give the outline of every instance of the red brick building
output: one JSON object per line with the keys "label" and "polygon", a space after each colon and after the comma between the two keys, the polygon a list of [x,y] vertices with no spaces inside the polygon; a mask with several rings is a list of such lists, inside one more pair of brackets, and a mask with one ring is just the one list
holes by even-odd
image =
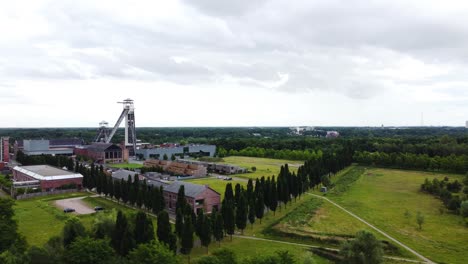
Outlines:
{"label": "red brick building", "polygon": [[23,182],[38,181],[42,191],[52,191],[57,188],[63,187],[65,185],[75,185],[77,189],[82,189],[82,183],[83,177],[81,174],[70,171],[64,170],[54,167],[47,165],[34,165],[32,166],[18,166],[14,167],[13,172],[13,178],[14,182]]}
{"label": "red brick building", "polygon": [[198,213],[199,210],[203,209],[205,213],[211,213],[215,207],[218,211],[221,206],[221,195],[210,187],[206,185],[200,185],[187,182],[176,181],[172,183],[167,185],[163,185],[164,199],[165,199],[166,207],[169,211],[175,211],[176,202],[178,193],[180,186],[184,185],[185,196],[188,204],[191,205],[195,213]]}
{"label": "red brick building", "polygon": [[163,171],[170,172],[176,175],[191,176],[198,177],[202,177],[207,175],[207,168],[201,165],[195,164],[184,163],[175,161],[167,161],[155,159],[149,159],[144,162],[144,167],[162,167]]}
{"label": "red brick building", "polygon": [[104,163],[121,163],[128,160],[128,150],[117,145],[110,143],[94,143],[90,145],[76,147],[74,150],[74,155],[80,155],[85,156],[90,158],[97,162]]}
{"label": "red brick building", "polygon": [[9,161],[10,157],[9,150],[9,137],[1,137],[0,140],[0,170],[2,170],[6,165]]}

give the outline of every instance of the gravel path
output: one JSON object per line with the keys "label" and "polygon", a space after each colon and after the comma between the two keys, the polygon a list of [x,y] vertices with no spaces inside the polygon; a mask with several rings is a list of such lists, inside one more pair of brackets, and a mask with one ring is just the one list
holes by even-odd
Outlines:
{"label": "gravel path", "polygon": [[91,208],[84,202],[81,200],[86,197],[79,197],[75,198],[65,199],[55,201],[55,205],[60,208],[62,209],[66,208],[70,208],[75,209],[75,213],[78,214],[90,214],[95,212],[93,208]]}

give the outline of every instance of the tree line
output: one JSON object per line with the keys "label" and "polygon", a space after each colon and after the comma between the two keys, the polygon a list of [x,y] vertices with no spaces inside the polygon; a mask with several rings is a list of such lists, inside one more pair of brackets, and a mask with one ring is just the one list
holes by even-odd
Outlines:
{"label": "tree line", "polygon": [[150,212],[157,214],[165,208],[165,203],[162,186],[156,187],[157,186],[148,185],[146,180],[140,181],[138,174],[134,174],[133,181],[131,175],[128,175],[127,180],[122,179],[118,180],[106,174],[103,169],[102,165],[97,167],[92,163],[89,169],[76,161],[75,167],[77,172],[83,175],[83,187],[90,189],[96,188],[96,192],[107,197],[112,198],[119,202],[145,209]]}
{"label": "tree line", "polygon": [[468,216],[468,172],[463,181],[463,184],[457,180],[451,181],[446,177],[442,180],[435,178],[431,181],[427,177],[422,185],[421,183],[421,191],[435,196],[442,200],[445,207],[453,213],[462,215],[464,217]]}
{"label": "tree line", "polygon": [[435,171],[441,171],[457,173],[464,173],[468,171],[468,155],[451,155],[444,157],[437,156],[431,157],[426,154],[398,153],[390,153],[390,154],[379,152],[368,152],[366,151],[360,152],[359,151],[354,153],[353,160],[361,164],[406,169],[413,169]]}

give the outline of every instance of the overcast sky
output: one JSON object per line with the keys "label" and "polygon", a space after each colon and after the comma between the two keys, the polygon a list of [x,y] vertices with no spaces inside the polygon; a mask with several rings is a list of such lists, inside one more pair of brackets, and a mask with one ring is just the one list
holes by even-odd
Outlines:
{"label": "overcast sky", "polygon": [[73,0],[47,1],[3,1],[0,11],[0,127],[95,127],[102,119],[114,124],[123,106],[115,103],[129,97],[135,100],[137,126],[289,126],[301,125],[316,126],[338,125],[342,126],[419,125],[441,125],[462,126],[468,118],[468,1],[412,1],[404,0],[376,1],[250,0],[134,1]]}

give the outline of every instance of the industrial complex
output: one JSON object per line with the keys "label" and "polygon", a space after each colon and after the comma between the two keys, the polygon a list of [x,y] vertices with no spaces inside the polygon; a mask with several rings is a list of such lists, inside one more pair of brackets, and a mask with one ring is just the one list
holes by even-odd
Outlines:
{"label": "industrial complex", "polygon": [[[15,157],[20,150],[26,156],[46,155],[51,156],[69,156],[77,162],[89,162],[102,165],[127,162],[132,159],[138,158],[144,160],[143,164],[148,173],[139,175],[141,180],[146,179],[150,185],[163,187],[165,200],[168,210],[174,210],[178,190],[183,183],[185,187],[187,200],[192,206],[195,212],[202,209],[206,212],[210,212],[214,208],[220,208],[220,194],[207,186],[175,181],[167,181],[187,177],[205,177],[210,173],[231,174],[248,172],[243,168],[233,165],[196,161],[189,158],[194,157],[214,157],[216,152],[216,145],[166,143],[159,145],[138,142],[136,135],[134,102],[130,98],[118,103],[123,104],[123,109],[117,121],[112,129],[108,128],[108,123],[104,121],[100,122],[97,134],[93,141],[87,144],[81,139],[76,138],[66,139],[32,139],[16,140],[13,145]],[[43,164],[27,166],[15,165],[11,171],[13,175],[12,196],[15,189],[28,189],[45,195],[65,189],[81,189],[83,185],[83,176],[79,173],[69,170],[65,167],[61,168]],[[0,147],[0,170],[7,166],[10,161],[9,137],[2,137]],[[132,178],[140,172],[135,171],[108,169],[106,174],[117,180],[123,179],[127,180],[129,174]],[[125,140],[119,144],[112,143],[111,141],[122,121],[125,121]],[[151,171],[151,168],[156,168],[160,172]]]}

